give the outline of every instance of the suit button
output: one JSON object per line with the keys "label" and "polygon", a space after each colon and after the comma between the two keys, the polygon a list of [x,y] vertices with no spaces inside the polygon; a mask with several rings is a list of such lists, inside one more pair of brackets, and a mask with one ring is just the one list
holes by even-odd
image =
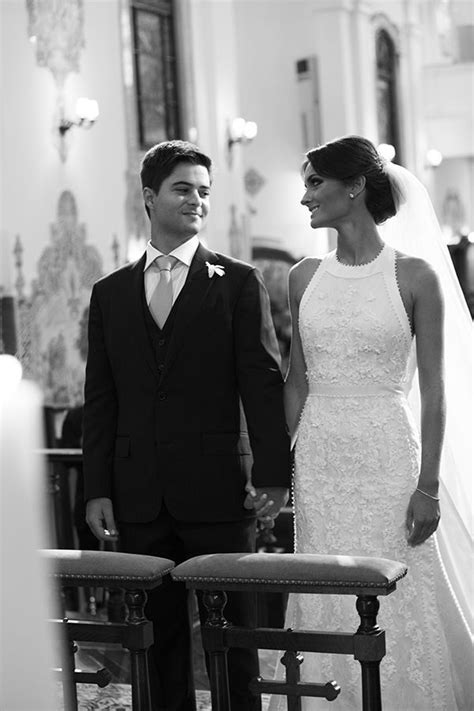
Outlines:
{"label": "suit button", "polygon": [[159,364],[158,366],[158,370],[161,372],[163,370],[164,366],[163,364]]}
{"label": "suit button", "polygon": [[161,391],[158,395],[159,400],[162,401],[166,400],[167,394]]}
{"label": "suit button", "polygon": [[159,340],[158,343],[159,346],[164,346],[166,342],[166,340],[162,338],[162,339]]}

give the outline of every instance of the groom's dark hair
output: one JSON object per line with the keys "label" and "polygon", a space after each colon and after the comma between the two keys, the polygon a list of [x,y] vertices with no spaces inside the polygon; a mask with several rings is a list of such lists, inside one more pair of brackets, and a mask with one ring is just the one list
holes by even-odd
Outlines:
{"label": "groom's dark hair", "polygon": [[[149,187],[157,195],[163,182],[173,171],[178,164],[185,163],[196,165],[201,165],[207,169],[211,182],[212,180],[212,161],[210,157],[205,154],[195,145],[186,141],[174,140],[159,143],[150,148],[145,155],[142,161],[140,175],[142,188]],[[145,204],[145,209],[149,215],[148,207]]]}

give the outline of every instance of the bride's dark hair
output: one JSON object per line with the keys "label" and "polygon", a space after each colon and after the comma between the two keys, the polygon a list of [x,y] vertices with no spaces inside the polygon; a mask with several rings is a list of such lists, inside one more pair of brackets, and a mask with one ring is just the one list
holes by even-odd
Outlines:
{"label": "bride's dark hair", "polygon": [[389,180],[383,159],[379,155],[375,147],[368,139],[354,135],[349,135],[329,142],[307,152],[307,160],[303,166],[303,171],[309,162],[314,170],[323,177],[340,180],[348,185],[353,179],[364,175],[366,182],[365,203],[376,224],[380,224],[397,213]]}

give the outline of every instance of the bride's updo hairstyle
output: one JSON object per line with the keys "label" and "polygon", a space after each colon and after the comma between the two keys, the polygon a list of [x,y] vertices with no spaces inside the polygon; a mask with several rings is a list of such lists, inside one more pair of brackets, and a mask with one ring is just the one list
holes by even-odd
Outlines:
{"label": "bride's updo hairstyle", "polygon": [[376,224],[380,224],[389,218],[395,215],[397,211],[393,197],[385,162],[379,155],[374,145],[368,140],[360,136],[350,135],[329,142],[311,150],[306,154],[307,160],[303,166],[303,171],[309,163],[320,176],[341,181],[346,184],[350,184],[352,180],[363,175],[366,181],[365,203]]}

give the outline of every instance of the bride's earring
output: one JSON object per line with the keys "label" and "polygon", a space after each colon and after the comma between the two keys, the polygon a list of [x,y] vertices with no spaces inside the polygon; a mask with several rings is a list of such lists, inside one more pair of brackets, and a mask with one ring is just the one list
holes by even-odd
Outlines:
{"label": "bride's earring", "polygon": [[350,199],[354,199],[354,197],[355,197],[353,193],[350,193],[349,195]]}

